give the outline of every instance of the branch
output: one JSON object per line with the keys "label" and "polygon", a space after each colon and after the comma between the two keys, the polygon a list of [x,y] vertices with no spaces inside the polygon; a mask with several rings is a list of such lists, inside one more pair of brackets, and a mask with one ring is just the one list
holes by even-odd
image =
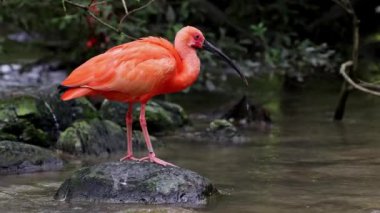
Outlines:
{"label": "branch", "polygon": [[122,0],[123,6],[125,10],[125,14],[121,19],[119,23],[118,29],[120,30],[121,29],[121,25],[127,17],[133,13],[138,12],[138,11],[143,9],[147,7],[152,3],[155,1],[153,0],[151,0],[144,5],[143,5],[140,7],[134,9],[130,11],[129,12],[125,1],[126,0]]}
{"label": "branch", "polygon": [[352,61],[348,61],[342,64],[340,69],[340,73],[349,84],[355,88],[363,92],[378,96],[380,96],[380,92],[375,92],[377,91],[370,90],[356,83],[350,78],[346,72],[346,68],[353,65],[353,63]]}
{"label": "branch", "polygon": [[88,8],[92,6],[95,0],[91,0],[89,4],[88,3]]}
{"label": "branch", "polygon": [[89,6],[85,6],[71,1],[69,0],[62,0],[66,3],[70,5],[74,6],[83,10],[87,12],[87,14],[94,18],[96,21],[110,29],[132,40],[136,40],[136,38],[127,34],[123,32],[119,29],[105,22],[89,10],[89,8],[91,5],[93,1],[90,2]]}
{"label": "branch", "polygon": [[380,91],[380,85],[376,84],[377,83],[372,83],[366,82],[362,80],[359,79],[358,82],[359,80],[359,85],[360,85],[368,89],[371,89],[376,91]]}
{"label": "branch", "polygon": [[350,0],[345,0],[347,1],[341,0],[331,0],[334,2],[347,12],[349,14],[356,16],[354,11],[353,8],[352,4],[351,4]]}
{"label": "branch", "polygon": [[125,0],[122,0],[122,2],[125,12],[125,14],[128,14],[128,8],[126,4]]}

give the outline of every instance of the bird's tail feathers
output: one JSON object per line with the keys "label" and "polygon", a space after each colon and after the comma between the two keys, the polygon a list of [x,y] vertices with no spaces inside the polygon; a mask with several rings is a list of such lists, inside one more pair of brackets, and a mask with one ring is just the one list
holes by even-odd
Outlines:
{"label": "bird's tail feathers", "polygon": [[93,93],[93,90],[89,88],[84,88],[79,87],[75,88],[69,88],[65,89],[64,93],[61,95],[61,99],[64,101],[65,101],[80,97],[90,95]]}

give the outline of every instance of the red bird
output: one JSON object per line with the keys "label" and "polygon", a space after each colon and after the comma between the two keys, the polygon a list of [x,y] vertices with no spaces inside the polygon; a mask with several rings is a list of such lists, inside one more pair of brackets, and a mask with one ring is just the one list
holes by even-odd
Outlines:
{"label": "red bird", "polygon": [[[126,116],[127,136],[127,154],[119,161],[130,160],[147,160],[158,164],[175,166],[158,158],[157,158],[153,150],[148,131],[145,116],[145,111],[146,103],[154,96],[167,93],[171,93],[180,91],[192,85],[199,75],[200,67],[200,61],[196,52],[197,49],[204,49],[218,55],[234,68],[243,80],[247,83],[245,78],[234,63],[223,53],[206,40],[201,31],[191,26],[187,26],[178,31],[175,38],[174,46],[168,41],[162,38],[156,37],[148,37],[114,47],[105,52],[90,59],[73,71],[60,85],[65,91],[60,98],[65,101],[84,96],[96,95],[100,95],[110,100],[128,103],[129,105]],[[132,106],[136,103],[141,103],[140,118],[140,123],[149,154],[146,158],[137,159],[133,156],[132,143]]]}

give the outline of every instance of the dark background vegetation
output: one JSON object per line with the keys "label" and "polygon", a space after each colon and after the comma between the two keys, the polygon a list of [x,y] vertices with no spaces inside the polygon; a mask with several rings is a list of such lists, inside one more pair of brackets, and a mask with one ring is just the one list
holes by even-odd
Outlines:
{"label": "dark background vegetation", "polygon": [[[73,0],[74,3],[87,7],[92,2],[90,11],[102,20],[125,34],[117,32],[91,18],[85,9],[81,8],[60,0],[43,0],[39,1],[19,0],[2,0],[0,4],[0,64],[19,62],[22,54],[34,56],[20,61],[24,63],[37,63],[54,60],[59,62],[65,69],[70,70],[87,59],[115,45],[130,41],[130,36],[137,38],[152,35],[165,37],[172,41],[177,30],[186,25],[192,25],[200,28],[205,34],[207,39],[215,43],[237,61],[247,75],[252,76],[266,74],[283,76],[286,81],[302,82],[306,79],[324,73],[337,73],[340,64],[350,59],[352,48],[352,17],[334,1],[328,0],[319,1],[309,0],[246,0],[237,1],[217,0],[208,1],[204,0],[157,0],[152,2],[144,0],[136,0],[126,1],[128,10],[133,12],[125,17],[125,10],[121,0],[98,1],[82,0]],[[380,2],[373,0],[352,0],[352,5],[360,21],[359,78],[375,83],[380,80],[378,59],[380,54]],[[219,67],[213,57],[202,53],[203,62],[213,68]],[[218,84],[218,80],[213,80],[211,84],[204,83],[208,80],[203,71],[200,83],[214,89],[213,84]],[[25,33],[23,38],[15,39],[10,36],[21,32]],[[332,76],[337,85],[342,82],[335,78],[338,74]]]}

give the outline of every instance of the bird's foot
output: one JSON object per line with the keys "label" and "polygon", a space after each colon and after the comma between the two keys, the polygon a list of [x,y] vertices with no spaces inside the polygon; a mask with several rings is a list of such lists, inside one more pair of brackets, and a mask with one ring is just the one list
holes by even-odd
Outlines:
{"label": "bird's foot", "polygon": [[126,155],[120,159],[120,162],[130,160],[140,160],[137,158],[133,157],[133,154],[128,154]]}
{"label": "bird's foot", "polygon": [[155,156],[155,153],[149,153],[149,155],[138,160],[141,161],[147,161],[147,160],[154,163],[165,166],[170,166],[177,167],[177,166],[173,164],[160,159]]}

